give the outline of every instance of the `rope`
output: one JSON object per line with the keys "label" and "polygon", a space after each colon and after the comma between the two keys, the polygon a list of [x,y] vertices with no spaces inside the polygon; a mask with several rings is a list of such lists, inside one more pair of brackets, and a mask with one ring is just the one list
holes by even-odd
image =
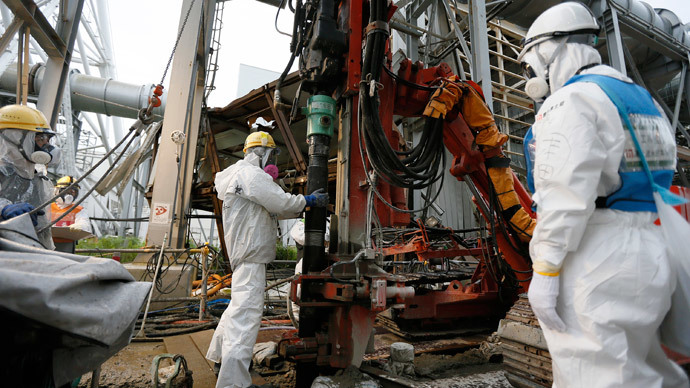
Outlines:
{"label": "rope", "polygon": [[[77,185],[82,181],[91,173],[97,168],[117,150],[132,133],[136,131],[134,125],[127,134],[122,139],[118,144],[109,151],[94,165],[85,173],[79,178],[60,192],[45,202],[28,213],[30,215],[34,214],[41,210],[52,203],[58,198],[71,189]],[[138,136],[134,136],[133,139],[137,137]]]}
{"label": "rope", "polygon": [[[121,153],[117,157],[113,163],[99,180],[99,181],[94,184],[91,189],[59,217],[54,220],[49,224],[40,229],[37,233],[39,234],[51,227],[64,218],[85,200],[87,199],[89,195],[93,192],[100,183],[107,178],[110,172],[115,168],[118,161],[120,160],[134,140],[137,139],[139,132],[137,131],[134,136],[131,137]],[[74,183],[60,193],[61,194],[66,191],[79,181],[75,181]],[[80,180],[86,177],[88,173],[82,176]],[[48,202],[49,203],[56,199],[59,195]],[[126,137],[130,135],[134,131],[130,131]]]}
{"label": "rope", "polygon": [[[76,92],[71,92],[75,95],[107,104],[138,112],[141,110],[136,108],[135,108],[121,104],[110,101],[100,98],[91,96]],[[162,116],[157,114],[152,115],[157,117],[162,118]]]}

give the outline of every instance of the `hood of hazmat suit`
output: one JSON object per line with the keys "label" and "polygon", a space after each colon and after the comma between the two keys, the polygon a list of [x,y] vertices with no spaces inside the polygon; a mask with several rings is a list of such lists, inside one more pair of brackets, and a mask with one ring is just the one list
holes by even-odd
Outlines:
{"label": "hood of hazmat suit", "polygon": [[[628,78],[608,66],[598,65],[601,61],[593,47],[578,43],[563,43],[560,37],[539,44],[525,54],[523,60],[529,63],[538,75],[548,65],[550,95],[536,114],[533,132],[536,143],[534,172],[535,192],[533,198],[537,205],[538,221],[529,247],[535,272],[561,275],[555,311],[565,324],[565,331],[561,332],[542,326],[553,361],[554,387],[612,387],[619,386],[642,387],[688,387],[687,378],[680,369],[666,358],[659,343],[657,331],[669,308],[675,284],[665,252],[662,232],[654,223],[656,213],[645,211],[622,211],[595,207],[595,198],[610,195],[621,187],[622,179],[619,173],[624,151],[630,148],[619,113],[607,95],[594,83],[581,82],[563,86],[575,73],[604,75],[631,82]],[[653,128],[662,142],[674,138],[663,131],[671,131],[667,118],[662,113],[664,125]],[[546,64],[539,58],[552,58],[551,65]],[[676,155],[665,155],[674,160]]]}
{"label": "hood of hazmat suit", "polygon": [[[44,175],[35,173],[35,164],[26,159],[19,148],[21,146],[26,155],[31,155],[35,146],[35,132],[16,129],[1,129],[0,134],[0,209],[10,204],[25,202],[37,207],[52,197],[53,187],[49,179]],[[54,249],[50,228],[39,235],[40,242],[47,249]],[[50,206],[43,209],[46,215],[38,216],[37,230],[49,224],[51,219]]]}
{"label": "hood of hazmat suit", "polygon": [[223,315],[215,332],[206,357],[215,362],[222,362],[216,387],[238,387],[243,388],[251,385],[251,378],[248,371],[263,312],[263,296],[265,284],[265,264],[275,260],[277,237],[277,219],[282,218],[298,218],[307,203],[302,195],[292,195],[283,191],[261,167],[259,155],[248,152],[244,158],[216,175],[215,184],[219,199],[223,200],[223,221],[227,251],[232,269],[231,303]]}
{"label": "hood of hazmat suit", "polygon": [[[2,338],[4,349],[15,352],[14,356],[26,365],[26,370],[17,370],[15,375],[26,379],[16,386],[34,386],[29,379],[42,377],[40,372],[51,371],[55,386],[63,386],[85,373],[93,370],[129,343],[139,311],[150,288],[150,283],[136,281],[126,269],[114,260],[76,255],[51,251],[40,248],[30,217],[25,214],[0,223],[0,295],[0,311],[4,324],[14,329]],[[37,353],[48,364],[37,365]]]}

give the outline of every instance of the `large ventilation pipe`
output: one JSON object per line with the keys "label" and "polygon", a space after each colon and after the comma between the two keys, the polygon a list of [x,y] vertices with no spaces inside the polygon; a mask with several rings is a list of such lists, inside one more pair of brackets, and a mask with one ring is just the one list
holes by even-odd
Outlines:
{"label": "large ventilation pipe", "polygon": [[[662,54],[660,50],[650,47],[643,42],[623,35],[624,42],[646,85],[651,89],[663,89],[665,101],[669,102],[675,101],[679,86],[679,74],[682,68],[682,61],[687,61],[687,54],[690,50],[690,23],[684,25],[675,13],[666,9],[655,9],[650,5],[640,0],[583,0],[584,4],[588,5],[602,23],[606,10],[610,7],[618,13],[619,19],[624,18],[650,35],[654,35],[659,48],[663,47],[667,55]],[[536,18],[541,13],[552,6],[562,2],[558,0],[514,0],[503,7],[497,14],[497,18],[503,19],[527,29]],[[605,62],[608,57],[607,46],[603,45],[599,50]],[[681,114],[681,118],[687,118],[687,112]]]}
{"label": "large ventilation pipe", "polygon": [[[684,50],[690,50],[690,37],[687,26],[682,23],[675,13],[666,9],[655,9],[647,3],[637,0],[610,0],[609,2],[600,0],[584,0],[583,3],[589,6],[600,21],[609,5],[620,14],[635,20],[638,25],[645,26],[645,30],[658,35],[662,39],[668,39],[679,47],[684,46]],[[505,6],[496,16],[527,29],[536,18],[541,13],[552,6],[562,2],[558,0],[516,0]],[[626,39],[626,45],[639,68],[649,68],[652,62],[658,66],[665,62],[672,62],[672,60],[647,47],[644,43],[631,39]],[[669,74],[667,82],[677,73]],[[608,56],[604,47],[602,52],[603,56]]]}
{"label": "large ventilation pipe", "polygon": [[[152,94],[154,84],[137,85],[81,74],[76,70],[72,70],[69,77],[69,85],[71,97],[71,103],[73,111],[80,111],[97,113],[120,117],[136,119],[139,110],[148,106],[148,99]],[[29,76],[29,94],[36,95],[40,92],[45,71],[45,64],[37,64],[32,67]],[[0,76],[0,89],[11,92],[15,92],[17,79],[16,66],[9,66],[5,72]],[[161,98],[162,102],[161,106],[153,110],[155,121],[162,120],[167,98],[167,90]]]}

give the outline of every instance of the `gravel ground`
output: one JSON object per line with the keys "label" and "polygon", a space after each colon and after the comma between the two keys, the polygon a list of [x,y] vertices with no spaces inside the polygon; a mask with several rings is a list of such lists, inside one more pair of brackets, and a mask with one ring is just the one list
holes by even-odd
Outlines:
{"label": "gravel ground", "polygon": [[[143,343],[135,342],[130,344],[104,363],[101,368],[101,372],[99,383],[100,388],[151,388],[151,373],[150,375],[151,362],[156,355],[167,352],[163,342],[156,343],[146,342]],[[90,387],[91,373],[88,373],[81,377],[79,388],[83,388]]]}
{"label": "gravel ground", "polygon": [[514,388],[507,380],[503,371],[494,371],[486,373],[476,374],[464,377],[453,377],[435,380],[430,382],[422,382],[414,385],[420,388]]}

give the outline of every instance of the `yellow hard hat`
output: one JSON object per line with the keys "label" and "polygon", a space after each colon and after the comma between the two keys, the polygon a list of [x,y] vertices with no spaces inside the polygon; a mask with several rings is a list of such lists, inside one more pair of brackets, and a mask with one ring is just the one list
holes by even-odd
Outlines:
{"label": "yellow hard hat", "polygon": [[[71,176],[64,176],[57,180],[55,188],[63,188],[67,187],[72,184],[75,180],[75,178]],[[74,188],[79,189],[80,189],[79,185],[78,184],[74,186]]]}
{"label": "yellow hard hat", "polygon": [[246,138],[243,151],[246,153],[249,148],[260,146],[274,148],[276,148],[276,145],[271,135],[266,132],[262,131],[258,131],[250,134]]}
{"label": "yellow hard hat", "polygon": [[52,135],[56,134],[51,130],[47,120],[43,113],[36,109],[23,105],[12,104],[14,105],[7,105],[0,108],[0,129],[19,129],[45,133]]}

